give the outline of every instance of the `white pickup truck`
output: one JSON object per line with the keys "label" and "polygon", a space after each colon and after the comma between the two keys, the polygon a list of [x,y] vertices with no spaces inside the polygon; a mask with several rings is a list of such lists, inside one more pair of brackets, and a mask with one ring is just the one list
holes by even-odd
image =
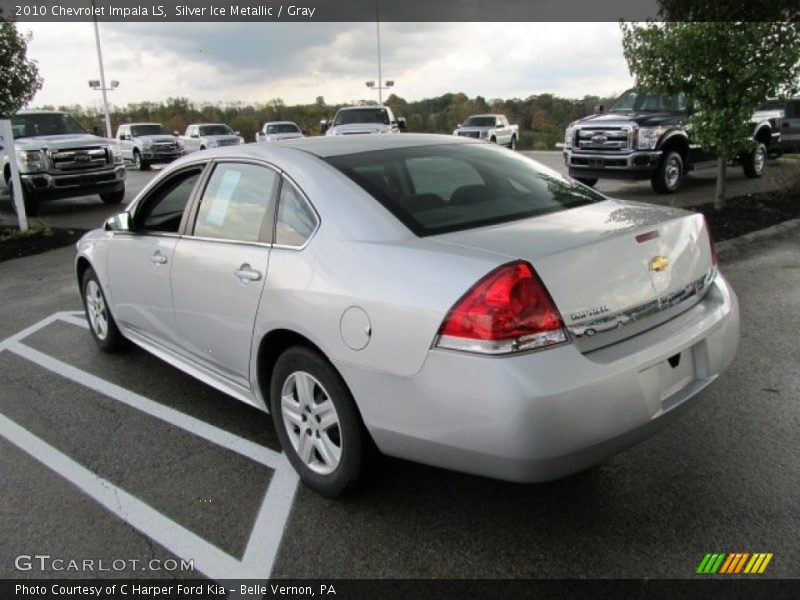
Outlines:
{"label": "white pickup truck", "polygon": [[187,127],[184,135],[179,138],[188,153],[209,148],[242,144],[243,140],[238,132],[235,132],[229,125],[222,123],[204,123],[200,124],[192,124]]}
{"label": "white pickup truck", "polygon": [[296,123],[289,121],[275,121],[264,123],[260,131],[255,133],[255,142],[279,141],[289,139],[302,138],[304,135]]}
{"label": "white pickup truck", "polygon": [[177,137],[177,132],[171,133],[162,125],[157,123],[132,123],[122,125],[118,128],[116,139],[119,149],[125,161],[132,162],[138,170],[148,170],[152,164],[164,164],[169,163],[185,154],[184,147]]}
{"label": "white pickup truck", "polygon": [[351,135],[356,134],[396,134],[406,127],[406,121],[403,117],[395,118],[391,108],[385,106],[352,106],[339,109],[333,121],[323,120],[319,124],[327,136]]}
{"label": "white pickup truck", "polygon": [[467,118],[463,123],[459,124],[453,134],[462,137],[468,137],[485,140],[502,145],[504,145],[512,149],[516,149],[519,138],[519,129],[517,125],[510,125],[505,115],[495,114],[484,114],[482,115],[473,115]]}

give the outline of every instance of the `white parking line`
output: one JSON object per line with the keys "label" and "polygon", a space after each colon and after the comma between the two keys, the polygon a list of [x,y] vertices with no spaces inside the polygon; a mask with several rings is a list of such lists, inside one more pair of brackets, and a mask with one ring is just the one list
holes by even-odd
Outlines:
{"label": "white parking line", "polygon": [[228,554],[118,487],[95,474],[5,416],[0,413],[0,434],[16,446],[77,487],[118,517],[181,558],[194,561],[195,569],[213,579],[262,579],[270,577],[293,501],[298,478],[285,456],[200,420],[175,410],[67,364],[21,343],[28,336],[58,320],[85,328],[85,321],[77,317],[78,313],[56,313],[0,342],[0,352],[7,350],[52,372],[218,445],[247,457],[274,470],[241,560]]}

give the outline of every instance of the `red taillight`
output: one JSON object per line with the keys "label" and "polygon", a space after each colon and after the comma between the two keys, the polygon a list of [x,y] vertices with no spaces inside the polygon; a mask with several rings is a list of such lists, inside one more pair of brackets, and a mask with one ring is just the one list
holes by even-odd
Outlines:
{"label": "red taillight", "polygon": [[710,246],[711,258],[713,267],[717,267],[719,262],[719,257],[715,242],[707,217],[704,215],[705,226]]}
{"label": "red taillight", "polygon": [[441,347],[496,354],[511,352],[553,345],[567,341],[563,320],[545,287],[528,262],[518,261],[501,266],[489,273],[471,288],[451,309],[440,328],[437,345]]}

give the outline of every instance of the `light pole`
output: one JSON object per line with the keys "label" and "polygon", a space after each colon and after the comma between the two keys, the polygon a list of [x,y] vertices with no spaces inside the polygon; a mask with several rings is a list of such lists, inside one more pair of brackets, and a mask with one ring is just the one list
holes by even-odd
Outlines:
{"label": "light pole", "polygon": [[101,80],[89,80],[88,83],[89,87],[96,91],[102,91],[106,131],[106,136],[111,139],[112,133],[110,121],[110,116],[107,98],[107,92],[115,90],[119,85],[119,81],[113,80],[110,83],[110,87],[106,87]]}
{"label": "light pole", "polygon": [[394,80],[385,80],[384,85],[380,85],[380,80],[378,80],[378,86],[375,81],[369,81],[365,82],[367,87],[371,89],[377,89],[379,93],[379,104],[383,106],[382,97],[382,91],[390,89],[394,86]]}
{"label": "light pole", "polygon": [[[102,96],[104,109],[106,130],[106,136],[110,139],[112,135],[110,117],[107,95],[108,89],[114,89],[119,85],[118,81],[112,82],[112,88],[106,88],[105,77],[98,24],[96,15],[93,20],[100,75],[99,86],[91,85],[96,81],[90,81],[89,84],[93,89],[100,89],[102,92]],[[95,0],[92,0],[92,4],[93,14],[96,14],[95,7]]]}

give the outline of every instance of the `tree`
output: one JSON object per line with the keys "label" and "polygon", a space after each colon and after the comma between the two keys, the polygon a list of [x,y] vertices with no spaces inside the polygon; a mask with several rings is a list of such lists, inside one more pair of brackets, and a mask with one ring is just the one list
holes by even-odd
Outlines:
{"label": "tree", "polygon": [[31,33],[23,34],[19,33],[14,23],[0,19],[0,116],[9,116],[15,113],[33,98],[36,93],[41,89],[43,81],[39,74],[36,61],[27,59],[27,45],[32,38]]}
{"label": "tree", "polygon": [[755,109],[770,96],[790,94],[795,88],[800,71],[800,24],[795,21],[732,22],[717,21],[688,22],[669,21],[664,23],[628,24],[622,22],[624,52],[631,74],[635,75],[641,87],[660,93],[673,94],[684,93],[696,110],[690,120],[695,141],[719,156],[715,207],[722,208],[725,203],[725,178],[727,162],[742,152],[746,153],[754,151],[750,119]]}

